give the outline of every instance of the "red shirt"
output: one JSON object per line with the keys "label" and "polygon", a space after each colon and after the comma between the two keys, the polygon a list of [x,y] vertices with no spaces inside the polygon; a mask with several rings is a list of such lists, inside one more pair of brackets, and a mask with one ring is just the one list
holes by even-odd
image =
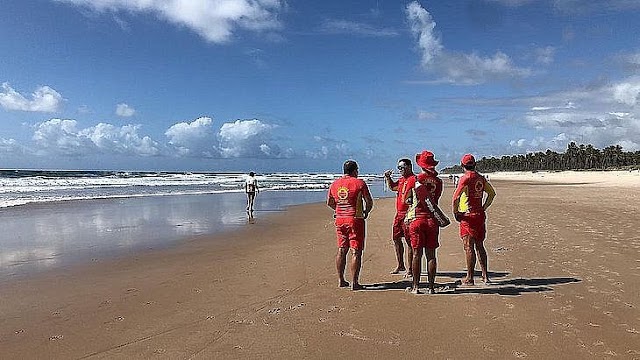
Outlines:
{"label": "red shirt", "polygon": [[460,202],[458,210],[461,212],[467,212],[471,213],[484,212],[483,204],[482,204],[484,192],[494,192],[494,190],[484,177],[475,171],[466,171],[459,181],[457,188],[453,196],[454,200],[460,197]]}
{"label": "red shirt", "polygon": [[406,199],[411,196],[411,192],[415,184],[416,178],[413,174],[405,178],[405,177],[398,178],[398,181],[392,183],[391,189],[397,192],[396,205],[396,213],[403,215],[409,210],[410,205],[405,202]]}
{"label": "red shirt", "polygon": [[433,215],[426,205],[425,201],[426,197],[430,199],[432,203],[437,205],[440,197],[441,197],[443,189],[443,184],[441,179],[437,177],[437,172],[430,172],[428,173],[422,173],[416,176],[417,178],[417,182],[413,189],[413,194],[414,198],[411,207],[408,212],[407,217],[411,219],[418,217],[433,217]]}
{"label": "red shirt", "polygon": [[328,197],[332,197],[335,201],[336,205],[336,217],[349,217],[364,218],[363,212],[364,208],[363,200],[364,196],[370,194],[368,187],[363,180],[347,175],[344,176],[334,181],[331,185],[329,190]]}

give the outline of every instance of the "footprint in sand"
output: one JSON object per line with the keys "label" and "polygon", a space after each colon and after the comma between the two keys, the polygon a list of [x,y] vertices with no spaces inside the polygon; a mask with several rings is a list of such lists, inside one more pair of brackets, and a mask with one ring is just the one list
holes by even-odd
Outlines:
{"label": "footprint in sand", "polygon": [[513,355],[517,358],[523,358],[527,357],[527,354],[525,352],[515,351],[514,350]]}

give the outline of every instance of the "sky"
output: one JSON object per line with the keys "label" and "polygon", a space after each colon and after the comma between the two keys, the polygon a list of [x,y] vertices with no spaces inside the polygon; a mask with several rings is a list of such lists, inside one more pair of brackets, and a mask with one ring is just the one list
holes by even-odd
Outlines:
{"label": "sky", "polygon": [[346,158],[358,161],[361,173],[378,173],[395,166],[397,160],[427,150],[434,152],[440,168],[457,164],[464,153],[472,153],[478,157],[510,155],[549,149],[563,152],[569,142],[590,143],[599,148],[620,144],[626,152],[640,149],[640,0],[463,0],[457,1],[335,0],[5,0],[0,5],[0,168],[53,169],[103,169],[168,171],[340,172]]}

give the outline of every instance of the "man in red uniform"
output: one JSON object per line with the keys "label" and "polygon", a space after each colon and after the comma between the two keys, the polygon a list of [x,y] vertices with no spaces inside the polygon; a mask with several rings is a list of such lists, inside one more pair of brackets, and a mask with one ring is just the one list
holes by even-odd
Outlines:
{"label": "man in red uniform", "polygon": [[[476,262],[476,252],[481,267],[483,283],[489,284],[490,280],[488,276],[487,265],[487,254],[484,245],[484,241],[486,234],[486,210],[491,204],[496,194],[494,189],[488,181],[475,170],[476,166],[475,158],[470,154],[465,154],[461,160],[461,164],[465,171],[464,175],[460,179],[453,196],[453,211],[455,218],[459,223],[460,232],[460,236],[463,242],[465,251],[467,268],[467,275],[463,282],[466,285],[474,285],[474,270]],[[486,191],[487,195],[486,199],[483,204],[483,196]]]}
{"label": "man in red uniform", "polygon": [[358,164],[352,160],[347,160],[343,166],[344,176],[336,180],[331,184],[328,194],[327,205],[335,210],[335,222],[338,250],[336,256],[336,264],[339,280],[339,287],[348,287],[349,283],[344,278],[346,263],[346,257],[350,247],[352,251],[352,255],[350,265],[352,277],[351,290],[363,289],[358,280],[361,267],[361,259],[365,241],[365,221],[374,204],[366,183],[362,180],[357,178],[358,174]]}
{"label": "man in red uniform", "polygon": [[394,244],[397,261],[397,267],[390,273],[397,274],[406,270],[403,258],[404,248],[402,238],[404,237],[408,249],[407,256],[407,261],[409,268],[407,275],[411,275],[411,263],[413,255],[407,229],[405,229],[405,224],[404,219],[409,206],[406,200],[410,194],[415,184],[415,177],[412,168],[411,159],[399,159],[397,167],[401,176],[397,181],[392,180],[391,176],[392,170],[387,170],[384,174],[387,185],[391,190],[397,192],[396,203],[396,212],[392,228],[392,239]]}
{"label": "man in red uniform", "polygon": [[434,158],[434,154],[426,150],[416,156],[416,163],[421,167],[422,172],[416,176],[416,182],[412,192],[411,206],[407,212],[406,218],[409,223],[409,235],[413,249],[412,268],[413,277],[410,291],[415,294],[419,294],[419,283],[421,272],[422,253],[425,252],[427,262],[429,293],[435,293],[435,278],[437,269],[436,250],[439,246],[438,238],[439,234],[439,227],[434,215],[425,202],[430,200],[432,204],[437,205],[443,189],[442,180],[438,178],[435,166],[439,163]]}

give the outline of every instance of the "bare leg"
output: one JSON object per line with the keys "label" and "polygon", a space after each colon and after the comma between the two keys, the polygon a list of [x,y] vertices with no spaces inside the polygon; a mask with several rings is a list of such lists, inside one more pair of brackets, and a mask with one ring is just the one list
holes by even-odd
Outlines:
{"label": "bare leg", "polygon": [[435,279],[437,271],[436,249],[429,249],[427,248],[425,252],[426,254],[428,274],[428,278],[430,293],[434,293]]}
{"label": "bare leg", "polygon": [[344,279],[344,275],[346,264],[346,257],[348,252],[348,248],[338,248],[336,256],[336,266],[338,274],[339,280],[339,287],[348,287],[349,283]]}
{"label": "bare leg", "polygon": [[474,243],[475,243],[474,239],[467,235],[462,238],[464,244],[465,256],[466,254],[467,276],[463,280],[463,284],[474,284],[474,272],[476,260],[476,255],[474,249]]}
{"label": "bare leg", "polygon": [[363,288],[359,283],[359,275],[361,267],[362,250],[352,249],[351,271],[352,275],[352,284],[351,286],[352,290],[359,290]]}
{"label": "bare leg", "polygon": [[412,280],[412,286],[411,293],[419,293],[419,284],[421,272],[421,263],[423,252],[423,247],[418,247],[417,249],[413,249],[412,270],[413,277]]}
{"label": "bare leg", "polygon": [[406,270],[405,265],[403,260],[404,248],[402,241],[402,237],[397,239],[393,239],[395,250],[397,262],[398,264],[395,270],[392,271],[393,274],[396,274]]}
{"label": "bare leg", "polygon": [[[407,245],[407,264],[409,264],[408,270],[407,272],[407,276],[412,276],[412,264],[414,256],[414,254],[413,256],[414,251],[411,245],[410,239],[409,237],[405,237],[405,241]],[[418,276],[420,275],[418,272]]]}
{"label": "bare leg", "polygon": [[247,210],[252,211],[254,210],[254,205],[255,193],[248,193],[248,203]]}
{"label": "bare leg", "polygon": [[488,268],[487,257],[487,253],[485,248],[483,242],[477,242],[476,245],[476,250],[478,255],[478,259],[481,269],[483,282],[488,283],[490,282],[488,275],[487,266]]}

